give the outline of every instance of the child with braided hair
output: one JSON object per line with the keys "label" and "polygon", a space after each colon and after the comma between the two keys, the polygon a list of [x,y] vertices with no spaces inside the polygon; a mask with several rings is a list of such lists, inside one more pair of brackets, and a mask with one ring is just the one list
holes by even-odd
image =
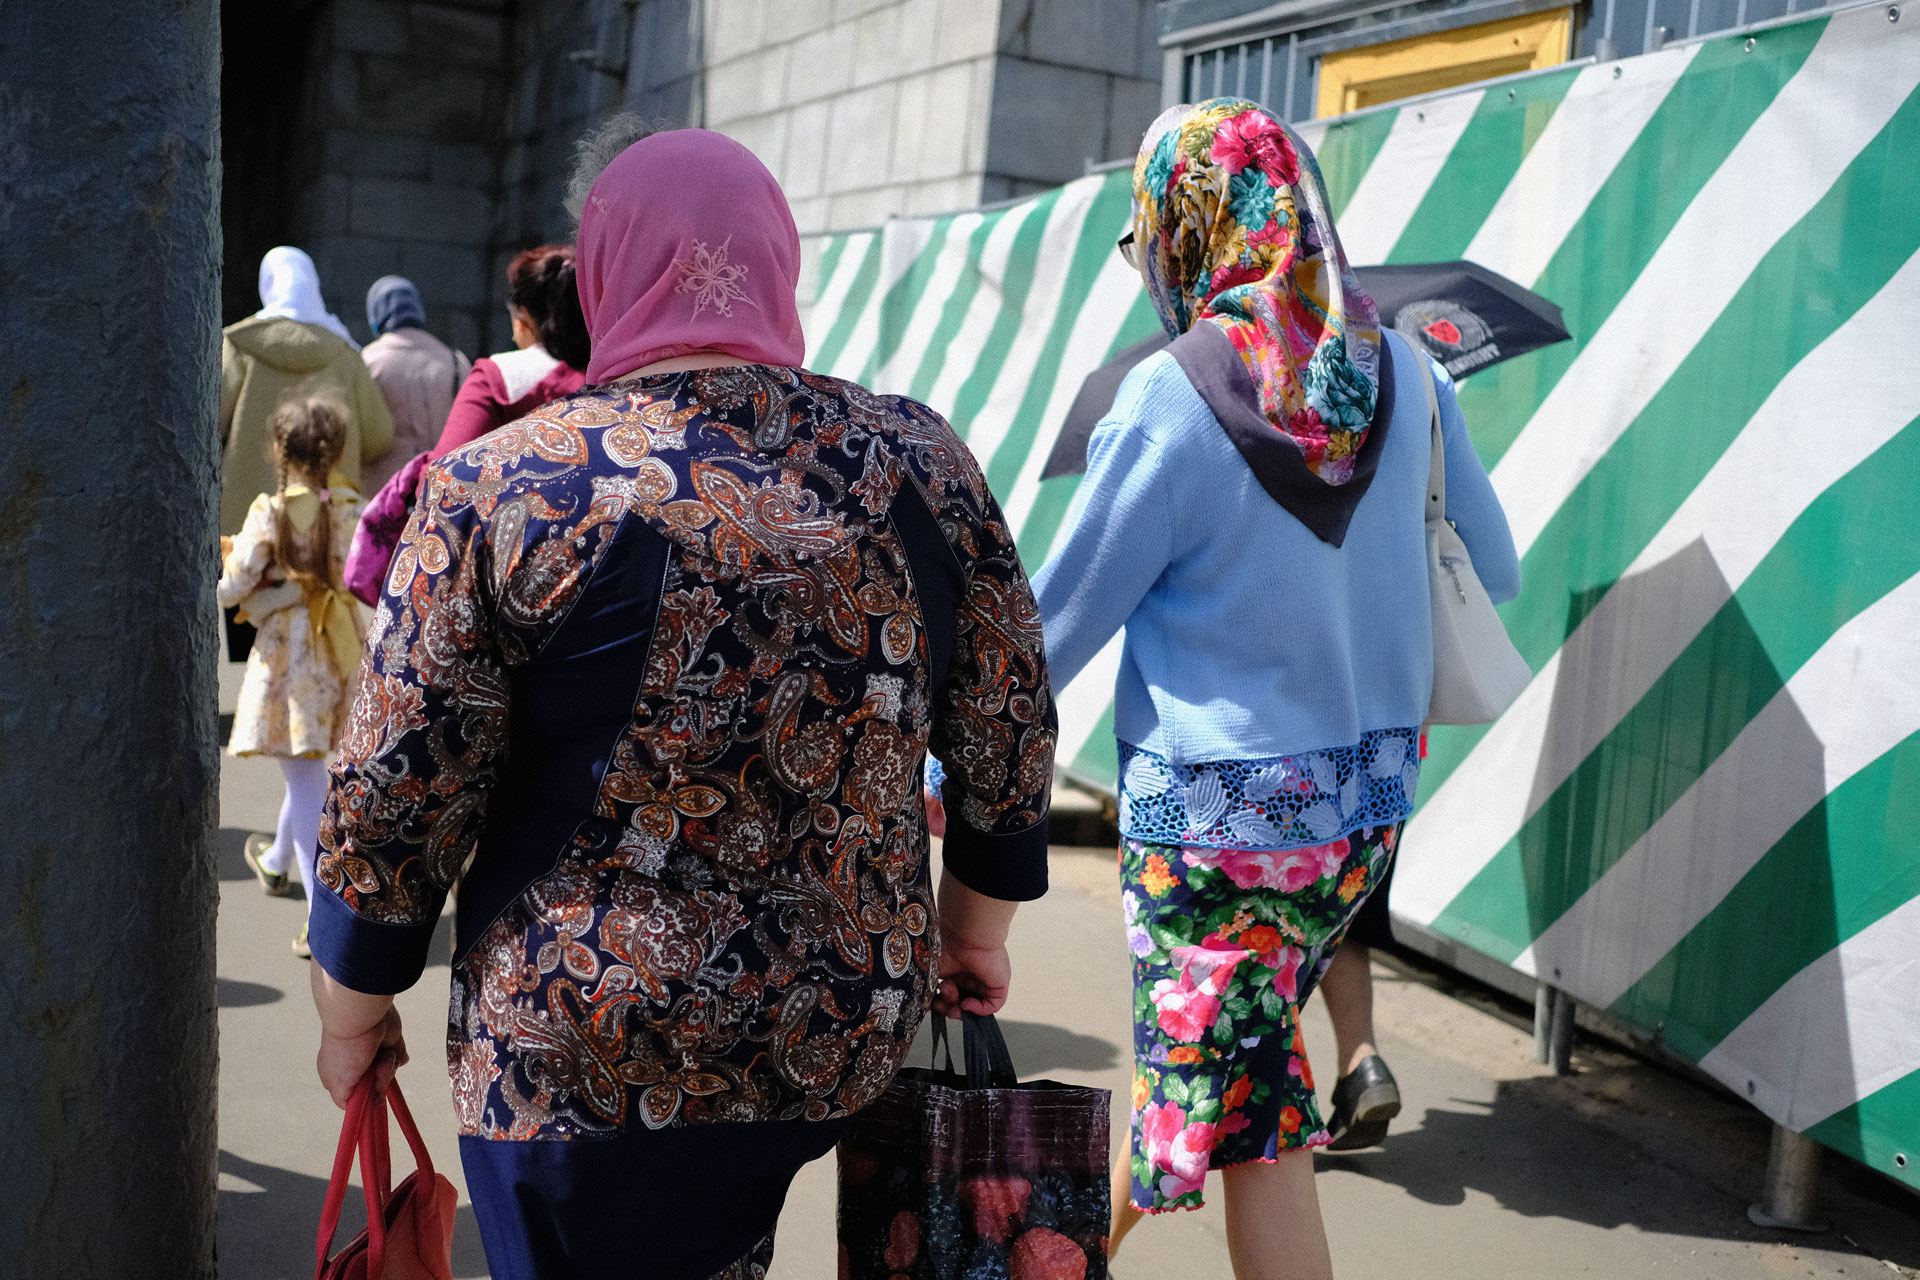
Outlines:
{"label": "child with braided hair", "polygon": [[[221,607],[240,606],[242,617],[259,628],[239,695],[229,752],[235,756],[262,755],[278,759],[287,785],[275,837],[249,836],[244,855],[269,896],[289,895],[289,864],[296,861],[311,909],[319,821],[327,784],[327,760],[344,731],[365,630],[362,608],[345,590],[341,573],[362,504],[352,487],[328,480],[341,457],[347,434],[344,412],[326,399],[304,399],[283,404],[270,419],[278,488],[256,498],[225,556],[217,593]],[[296,956],[308,957],[305,927],[292,944]]]}

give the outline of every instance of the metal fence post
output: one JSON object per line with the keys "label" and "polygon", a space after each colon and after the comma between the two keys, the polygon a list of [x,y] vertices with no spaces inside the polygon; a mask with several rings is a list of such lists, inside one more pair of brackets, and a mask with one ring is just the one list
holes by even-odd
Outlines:
{"label": "metal fence post", "polygon": [[1571,1047],[1574,1025],[1575,1003],[1568,994],[1544,982],[1536,984],[1534,1012],[1534,1046],[1537,1060],[1552,1066],[1557,1074],[1571,1074]]}
{"label": "metal fence post", "polygon": [[1815,1205],[1819,1186],[1822,1149],[1814,1140],[1783,1125],[1775,1124],[1772,1134],[1762,1202],[1749,1206],[1748,1217],[1757,1226],[1806,1232],[1825,1232],[1831,1225],[1817,1217]]}
{"label": "metal fence post", "polygon": [[1550,1051],[1548,1061],[1557,1075],[1571,1075],[1571,1050],[1575,1019],[1575,1001],[1565,991],[1555,989],[1550,1034]]}

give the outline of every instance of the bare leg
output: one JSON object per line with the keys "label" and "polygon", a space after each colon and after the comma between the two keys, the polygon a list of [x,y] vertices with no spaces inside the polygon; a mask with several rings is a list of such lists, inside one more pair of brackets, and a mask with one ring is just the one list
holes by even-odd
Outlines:
{"label": "bare leg", "polygon": [[1112,1258],[1125,1235],[1147,1215],[1131,1205],[1131,1149],[1124,1147],[1113,1168],[1111,1180],[1111,1199],[1112,1219],[1107,1254]]}
{"label": "bare leg", "polygon": [[1302,1149],[1282,1152],[1275,1163],[1249,1163],[1229,1167],[1223,1172],[1228,1242],[1235,1280],[1332,1280],[1333,1268],[1316,1192],[1311,1151]]}
{"label": "bare leg", "polygon": [[1349,1073],[1365,1058],[1375,1053],[1373,1017],[1373,999],[1369,947],[1349,939],[1342,942],[1321,979],[1319,989],[1323,996],[1336,1039],[1340,1076]]}

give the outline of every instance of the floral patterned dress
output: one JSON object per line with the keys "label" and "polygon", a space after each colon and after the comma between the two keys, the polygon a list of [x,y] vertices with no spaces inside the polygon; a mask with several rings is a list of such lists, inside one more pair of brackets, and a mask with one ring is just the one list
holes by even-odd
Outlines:
{"label": "floral patterned dress", "polygon": [[[333,750],[347,721],[351,690],[323,638],[315,631],[306,602],[296,597],[271,612],[250,618],[257,631],[238,699],[228,751],[237,756],[262,755],[280,758],[324,758]],[[262,493],[253,503],[225,559],[216,594],[222,608],[243,604],[256,590],[276,585],[284,576],[274,565],[275,517],[281,498]],[[330,573],[334,585],[344,593],[342,570],[363,505],[353,489],[336,484],[323,507],[330,522]],[[355,605],[343,612],[357,627],[363,622]]]}
{"label": "floral patterned dress", "polygon": [[[746,366],[609,383],[554,402],[436,462],[388,573],[352,724],[324,816],[313,956],[349,988],[396,992],[419,978],[445,894],[460,879],[447,1049],[470,1184],[501,1185],[499,1169],[532,1170],[515,1150],[617,1141],[644,1154],[649,1130],[834,1120],[865,1106],[891,1082],[929,1002],[939,946],[918,770],[930,745],[946,759],[959,793],[944,850],[945,869],[984,894],[1014,900],[1042,893],[1055,718],[1034,602],[1007,527],[965,445],[924,405],[787,368]],[[570,1232],[619,1234],[624,1225],[569,1221]],[[630,1176],[658,1175],[641,1153]]]}
{"label": "floral patterned dress", "polygon": [[1419,730],[1413,727],[1371,732],[1351,746],[1276,757],[1179,765],[1127,743],[1120,743],[1123,906],[1134,965],[1135,1077],[1132,1093],[1132,1202],[1149,1211],[1200,1207],[1206,1172],[1329,1142],[1316,1101],[1298,1016],[1361,906],[1388,874],[1402,824],[1418,787]]}
{"label": "floral patterned dress", "polygon": [[1280,1151],[1324,1145],[1330,1140],[1318,1109],[1298,1016],[1362,903],[1387,872],[1401,827],[1363,828],[1324,845],[1280,851],[1168,845],[1128,838],[1121,847],[1123,902],[1134,965],[1135,1076],[1132,1088],[1132,1203],[1150,1212],[1200,1207],[1206,1171],[1276,1158]]}

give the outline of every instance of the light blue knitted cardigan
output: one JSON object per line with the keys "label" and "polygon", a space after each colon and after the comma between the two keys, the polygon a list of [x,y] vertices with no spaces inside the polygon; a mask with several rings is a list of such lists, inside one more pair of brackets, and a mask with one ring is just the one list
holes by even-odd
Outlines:
{"label": "light blue knitted cardigan", "polygon": [[1171,355],[1158,353],[1131,371],[1089,444],[1087,473],[1076,494],[1061,544],[1033,581],[1042,614],[1048,660],[1056,690],[1065,686],[1123,626],[1127,632],[1115,692],[1115,735],[1178,766],[1210,761],[1242,761],[1353,746],[1372,732],[1418,726],[1426,716],[1432,680],[1430,613],[1425,563],[1423,495],[1430,462],[1427,398],[1419,380],[1423,363],[1439,376],[1450,517],[1467,545],[1480,579],[1496,603],[1518,594],[1519,564],[1507,522],[1468,435],[1446,374],[1390,332],[1393,414],[1377,472],[1339,547],[1321,541],[1269,497]]}

